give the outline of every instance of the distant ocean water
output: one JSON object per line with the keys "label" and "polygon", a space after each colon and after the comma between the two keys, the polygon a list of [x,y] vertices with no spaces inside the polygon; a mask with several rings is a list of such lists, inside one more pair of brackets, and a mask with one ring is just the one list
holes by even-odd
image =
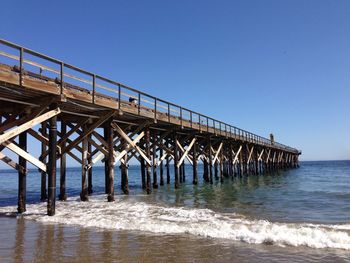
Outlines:
{"label": "distant ocean water", "polygon": [[[22,216],[16,216],[17,200],[17,173],[10,170],[1,170],[0,178],[0,261],[90,262],[103,261],[136,262],[172,261],[183,262],[262,262],[350,262],[350,161],[329,161],[325,162],[302,162],[300,168],[281,172],[273,175],[247,176],[228,179],[222,184],[217,181],[212,185],[204,183],[202,179],[196,187],[192,185],[192,167],[186,166],[186,182],[175,192],[173,183],[155,189],[151,195],[146,195],[141,188],[139,166],[130,166],[129,171],[130,196],[121,195],[120,184],[120,170],[116,167],[116,201],[108,204],[104,192],[104,169],[100,167],[94,168],[93,175],[94,193],[89,202],[79,202],[79,194],[81,185],[80,168],[69,168],[67,172],[68,202],[56,202],[56,216],[50,217],[46,216],[46,203],[40,203],[40,175],[35,169],[30,172],[27,179],[27,212]],[[199,177],[201,179],[202,171],[200,166]]]}

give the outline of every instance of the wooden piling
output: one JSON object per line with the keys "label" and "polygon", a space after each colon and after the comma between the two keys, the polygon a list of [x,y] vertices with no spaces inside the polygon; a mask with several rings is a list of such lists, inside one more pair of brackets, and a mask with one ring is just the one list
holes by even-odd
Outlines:
{"label": "wooden piling", "polygon": [[[88,194],[89,196],[92,195],[93,191],[93,185],[92,180],[93,174],[92,157],[92,145],[90,141],[88,143],[88,154],[87,161],[89,169],[88,170]],[[92,139],[91,133],[89,136],[89,139]]]}
{"label": "wooden piling", "polygon": [[[56,164],[57,134],[57,116],[55,116],[49,119],[49,142],[48,153],[49,151],[48,158],[48,168],[47,166],[48,174],[48,189],[47,208],[47,212],[49,216],[51,216],[55,215],[56,188]],[[50,110],[56,109],[58,105],[54,103],[49,106]]]}
{"label": "wooden piling", "polygon": [[[81,190],[80,197],[81,201],[88,201],[88,194],[87,175],[87,161],[88,143],[87,138],[84,138],[82,141],[82,154],[81,163],[82,161],[81,168],[82,166],[81,172],[82,174],[81,181],[82,186],[81,184],[82,189]],[[86,125],[83,125],[83,132],[84,134],[87,130],[87,129]]]}
{"label": "wooden piling", "polygon": [[212,148],[211,139],[209,136],[208,140],[209,152],[209,178],[210,184],[213,184],[213,172],[212,165],[213,167],[212,158]]}
{"label": "wooden piling", "polygon": [[[105,177],[105,194],[108,194],[109,184],[109,175],[108,156],[105,156],[104,159]],[[108,126],[109,122],[107,120],[106,123],[105,122],[103,130],[104,132],[104,138],[107,143],[109,139],[109,124]]]}
{"label": "wooden piling", "polygon": [[182,170],[182,182],[185,182],[186,180],[186,173],[185,168],[186,170],[185,163],[184,161],[181,166]]}
{"label": "wooden piling", "polygon": [[146,177],[145,162],[143,158],[141,157],[140,163],[141,175],[141,179],[142,189],[146,189]]}
{"label": "wooden piling", "polygon": [[220,182],[223,183],[224,175],[224,158],[223,149],[220,153]]}
{"label": "wooden piling", "polygon": [[152,157],[153,165],[152,164],[153,171],[153,188],[156,189],[158,188],[157,175],[157,133],[155,130],[153,133],[153,148],[152,152],[153,158]]}
{"label": "wooden piling", "polygon": [[[146,164],[146,190],[147,194],[150,194],[152,192],[151,187],[151,167],[149,163],[147,161]],[[147,158],[150,159],[151,159],[150,146],[150,131],[148,127],[147,127],[145,132],[146,154]]]}
{"label": "wooden piling", "polygon": [[[45,171],[41,171],[41,190],[40,201],[44,202],[45,201],[47,200],[46,180],[47,174]],[[39,160],[45,164],[46,164],[46,159],[47,159],[44,155],[46,152],[46,145],[43,141],[41,144],[41,155],[39,159]],[[47,123],[45,120],[41,125],[41,132],[42,136],[46,138],[47,136]]]}
{"label": "wooden piling", "polygon": [[115,200],[114,195],[114,172],[115,174],[114,167],[114,141],[113,143],[114,135],[113,127],[111,125],[113,120],[112,118],[108,120],[107,121],[107,132],[108,154],[107,165],[108,173],[107,182],[108,187],[107,196],[107,200],[108,202],[112,202]]}
{"label": "wooden piling", "polygon": [[183,180],[183,172],[182,165],[180,165],[179,168],[179,183],[182,184]]}
{"label": "wooden piling", "polygon": [[203,161],[203,177],[204,181],[208,183],[209,182],[208,167],[208,163],[207,158],[204,158]]}
{"label": "wooden piling", "polygon": [[[67,200],[66,189],[66,155],[64,152],[61,156],[60,161],[60,189],[59,200],[61,201],[65,201]],[[63,136],[65,135],[67,131],[66,127],[67,127],[65,122],[62,119],[61,122],[61,136]],[[66,148],[66,144],[64,140],[62,143],[62,148]]]}
{"label": "wooden piling", "polygon": [[128,195],[129,194],[128,177],[128,158],[127,154],[123,157],[124,163],[121,163],[121,188],[124,194]]}
{"label": "wooden piling", "polygon": [[[163,164],[163,160],[161,160],[159,165],[160,173],[160,185],[163,186],[164,184],[164,177]],[[163,155],[163,150],[164,149],[160,148],[159,156],[162,157]],[[160,143],[162,143],[161,141]]]}
{"label": "wooden piling", "polygon": [[174,132],[174,166],[175,182],[175,189],[179,188],[179,176],[178,157],[179,148],[177,144],[177,134],[178,133]]}
{"label": "wooden piling", "polygon": [[170,184],[170,166],[169,155],[167,155],[166,160],[166,166],[167,180],[167,184]]}
{"label": "wooden piling", "polygon": [[[18,172],[18,207],[17,209],[18,213],[22,213],[26,211],[26,172],[20,169]],[[19,136],[19,146],[22,150],[27,151],[27,132],[22,132]],[[26,161],[23,157],[19,156],[19,165],[26,169]]]}
{"label": "wooden piling", "polygon": [[193,146],[192,152],[193,156],[193,182],[191,182],[195,185],[199,184],[198,183],[198,179],[197,164],[197,142],[195,142]]}

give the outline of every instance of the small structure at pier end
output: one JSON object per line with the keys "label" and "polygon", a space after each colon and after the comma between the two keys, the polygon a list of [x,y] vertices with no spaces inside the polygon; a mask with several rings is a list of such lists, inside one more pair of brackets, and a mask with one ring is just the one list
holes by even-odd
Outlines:
{"label": "small structure at pier end", "polygon": [[[18,212],[26,212],[26,187],[27,161],[41,170],[41,201],[47,200],[47,215],[55,215],[56,187],[56,164],[59,159],[60,171],[59,200],[66,200],[66,155],[81,163],[81,201],[87,201],[92,193],[93,165],[102,160],[105,166],[105,190],[108,201],[114,201],[114,166],[120,162],[122,191],[128,195],[128,161],[134,157],[140,164],[141,170],[142,188],[149,194],[155,188],[170,183],[170,163],[173,164],[175,188],[179,188],[186,178],[184,166],[185,160],[193,166],[192,184],[198,184],[197,163],[202,162],[204,166],[204,181],[211,184],[215,180],[222,181],[231,177],[252,174],[262,174],[284,169],[298,167],[298,156],[302,153],[294,148],[275,142],[272,135],[270,139],[265,138],[137,90],[122,84],[4,40],[0,40],[0,160],[18,171]],[[34,157],[27,145],[28,134],[41,144],[41,153],[39,157]],[[17,160],[13,160],[2,151],[6,148],[19,156]]]}

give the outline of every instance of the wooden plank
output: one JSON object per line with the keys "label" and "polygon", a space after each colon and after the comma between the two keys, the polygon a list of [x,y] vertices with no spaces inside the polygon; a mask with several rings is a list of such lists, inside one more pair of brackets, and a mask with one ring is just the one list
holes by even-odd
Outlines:
{"label": "wooden plank", "polygon": [[[184,154],[185,150],[177,140],[176,143],[180,150],[181,150]],[[190,157],[189,158],[189,154],[187,154],[186,157],[188,161],[189,161],[192,166],[193,164],[193,163]]]}
{"label": "wooden plank", "polygon": [[[131,147],[133,148],[125,149],[121,152],[120,153],[119,155],[115,157],[115,163],[116,163],[122,158],[123,158],[125,154],[126,154],[133,149],[136,149],[136,147]],[[134,144],[135,142],[135,145],[144,137],[145,133],[143,132],[135,138],[133,142]]]}
{"label": "wooden plank", "polygon": [[31,128],[36,125],[41,123],[41,122],[45,121],[50,118],[57,115],[61,112],[59,108],[50,111],[23,124],[16,128],[1,135],[0,136],[0,144],[6,141]]}
{"label": "wooden plank", "polygon": [[108,119],[114,115],[115,113],[114,111],[110,111],[105,115],[103,116],[94,123],[88,127],[86,131],[84,131],[84,133],[77,138],[71,143],[66,147],[62,149],[62,153],[65,153],[71,150],[89,135],[98,127]]}
{"label": "wooden plank", "polygon": [[[186,157],[188,158],[188,156],[187,156],[189,152],[194,144],[196,140],[196,138],[193,138],[190,144],[183,154],[179,161],[177,165],[178,165],[179,168],[180,166]],[[191,164],[193,165],[193,161]]]}
{"label": "wooden plank", "polygon": [[73,127],[73,125],[69,123],[66,124],[72,129],[70,131],[63,135],[63,133],[58,143],[60,146],[74,133],[78,130],[85,124],[89,121],[89,118],[85,118],[87,119],[84,119],[78,123]]}
{"label": "wooden plank", "polygon": [[269,148],[267,157],[266,160],[267,163],[270,159],[271,148],[270,150]]}
{"label": "wooden plank", "polygon": [[242,145],[241,145],[238,150],[236,154],[235,153],[235,157],[233,161],[233,166],[238,160],[238,158],[242,148]]}
{"label": "wooden plank", "polygon": [[11,167],[22,173],[26,174],[29,171],[23,167],[2,153],[0,151],[0,160],[7,164]]}
{"label": "wooden plank", "polygon": [[7,142],[3,142],[3,144],[4,146],[12,151],[25,159],[32,164],[37,167],[41,170],[45,172],[46,172],[46,165],[28,153],[17,146],[13,143],[6,141]]}
{"label": "wooden plank", "polygon": [[253,145],[250,151],[248,147],[249,155],[247,163],[251,163],[250,162],[254,148],[254,147]]}
{"label": "wooden plank", "polygon": [[215,163],[222,148],[223,144],[223,142],[221,142],[215,155],[212,163],[214,164]]}
{"label": "wooden plank", "polygon": [[112,123],[112,127],[119,133],[122,138],[126,140],[128,144],[129,144],[139,152],[139,153],[145,160],[149,165],[151,165],[151,161],[146,155],[141,148],[134,143],[125,133],[116,123]]}
{"label": "wooden plank", "polygon": [[262,160],[262,156],[264,152],[265,149],[262,149],[262,150],[258,157],[258,161],[261,161]]}

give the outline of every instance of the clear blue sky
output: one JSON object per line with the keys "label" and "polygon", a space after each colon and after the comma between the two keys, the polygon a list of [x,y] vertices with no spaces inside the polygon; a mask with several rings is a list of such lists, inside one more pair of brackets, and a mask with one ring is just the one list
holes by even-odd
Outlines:
{"label": "clear blue sky", "polygon": [[350,159],[350,1],[293,0],[259,1],[187,1],[150,0],[144,1],[62,1],[2,1],[1,9],[0,37],[113,79],[250,131],[266,137],[272,131],[278,141],[303,150],[302,160]]}

